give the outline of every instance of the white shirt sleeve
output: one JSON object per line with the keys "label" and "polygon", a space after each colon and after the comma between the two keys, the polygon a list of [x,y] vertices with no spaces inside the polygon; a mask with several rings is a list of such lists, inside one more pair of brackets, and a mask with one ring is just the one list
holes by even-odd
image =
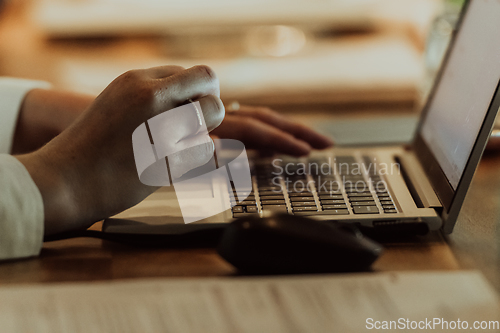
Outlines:
{"label": "white shirt sleeve", "polygon": [[49,88],[50,84],[46,82],[13,78],[0,77],[0,153],[10,153],[15,129],[16,127],[19,111],[25,96],[30,90],[37,88]]}
{"label": "white shirt sleeve", "polygon": [[44,210],[42,196],[24,165],[11,155],[5,154],[0,154],[0,259],[8,259],[26,257],[38,255],[42,246],[44,230]]}
{"label": "white shirt sleeve", "polygon": [[42,246],[44,222],[44,212],[42,196],[27,170],[16,158],[7,154],[11,151],[12,142],[20,108],[27,92],[35,88],[47,88],[51,86],[46,82],[7,78],[0,78],[0,259],[8,259],[26,257],[38,255]]}

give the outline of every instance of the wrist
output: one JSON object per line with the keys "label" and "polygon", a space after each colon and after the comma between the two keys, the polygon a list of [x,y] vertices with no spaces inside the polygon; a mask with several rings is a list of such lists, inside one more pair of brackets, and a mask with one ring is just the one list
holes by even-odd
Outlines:
{"label": "wrist", "polygon": [[53,234],[65,231],[73,227],[75,223],[78,209],[75,203],[74,196],[65,180],[63,173],[57,166],[52,159],[48,158],[43,150],[28,154],[15,156],[25,167],[40,191],[43,200],[44,212],[44,231],[45,235]]}
{"label": "wrist", "polygon": [[75,120],[93,101],[95,97],[92,96],[60,91],[39,89],[33,89],[27,93],[24,99],[20,110],[16,127],[12,149],[12,154],[21,154],[33,151],[41,147],[63,131],[72,124]]}

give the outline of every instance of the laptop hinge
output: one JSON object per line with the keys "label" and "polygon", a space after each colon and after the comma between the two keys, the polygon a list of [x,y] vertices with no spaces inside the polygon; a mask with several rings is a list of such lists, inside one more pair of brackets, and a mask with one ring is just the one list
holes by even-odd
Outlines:
{"label": "laptop hinge", "polygon": [[441,203],[418,160],[411,152],[407,154],[403,154],[395,157],[397,163],[399,163],[401,167],[403,177],[412,196],[418,208],[437,208],[442,207]]}

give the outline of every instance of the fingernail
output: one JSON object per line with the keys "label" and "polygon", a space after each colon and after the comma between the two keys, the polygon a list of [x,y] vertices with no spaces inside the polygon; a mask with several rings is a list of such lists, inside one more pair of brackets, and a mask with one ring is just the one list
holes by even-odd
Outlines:
{"label": "fingernail", "polygon": [[325,143],[329,146],[333,146],[335,142],[334,141],[334,140],[328,137],[325,137]]}
{"label": "fingernail", "polygon": [[297,147],[297,153],[301,155],[308,155],[312,149],[312,147],[308,144],[302,141],[297,141],[296,145]]}

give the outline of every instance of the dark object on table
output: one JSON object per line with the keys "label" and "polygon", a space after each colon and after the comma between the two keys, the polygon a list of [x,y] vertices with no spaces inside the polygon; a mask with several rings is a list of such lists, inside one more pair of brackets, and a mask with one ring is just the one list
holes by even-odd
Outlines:
{"label": "dark object on table", "polygon": [[292,215],[282,214],[264,218],[254,217],[245,217],[231,223],[224,232],[218,247],[218,251],[221,256],[244,273],[266,274],[310,273],[359,271],[368,270],[371,264],[378,258],[382,251],[382,245],[362,236],[356,229],[331,222],[319,221]]}

